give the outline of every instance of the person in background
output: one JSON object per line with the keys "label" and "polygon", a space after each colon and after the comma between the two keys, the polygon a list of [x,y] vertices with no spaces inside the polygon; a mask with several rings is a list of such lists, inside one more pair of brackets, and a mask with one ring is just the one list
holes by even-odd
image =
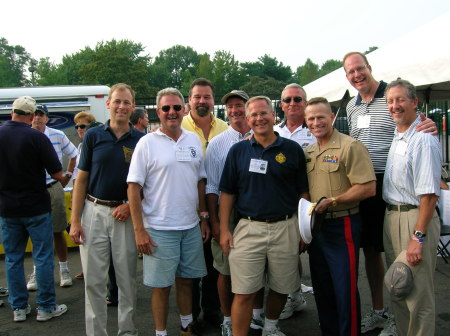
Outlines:
{"label": "person in background", "polygon": [[130,121],[135,129],[136,129],[144,133],[147,133],[147,131],[149,124],[149,120],[147,110],[143,108],[136,108],[134,112],[131,114]]}
{"label": "person in background", "polygon": [[[60,272],[60,287],[72,286],[72,280],[68,266],[68,252],[66,239],[64,233],[68,225],[67,220],[64,189],[71,179],[75,168],[78,153],[77,149],[62,131],[46,126],[49,121],[49,112],[45,105],[38,104],[36,107],[35,116],[32,123],[32,127],[44,133],[50,140],[62,164],[63,156],[69,159],[66,171],[61,181],[53,180],[48,173],[46,179],[48,192],[50,193],[52,209],[51,213],[54,233],[54,242],[55,250],[59,260]],[[38,289],[39,283],[36,278],[34,269],[33,273],[29,276],[29,280],[27,284],[27,289],[33,291]]]}

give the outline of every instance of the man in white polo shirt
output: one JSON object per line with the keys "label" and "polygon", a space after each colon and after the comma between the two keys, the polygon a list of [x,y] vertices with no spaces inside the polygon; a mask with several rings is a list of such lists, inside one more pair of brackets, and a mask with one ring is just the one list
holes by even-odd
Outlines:
{"label": "man in white polo shirt", "polygon": [[[197,135],[181,128],[185,106],[182,94],[174,88],[168,88],[160,91],[157,96],[157,113],[162,125],[160,129],[143,137],[134,151],[127,180],[128,184],[128,195],[135,232],[136,244],[139,252],[144,254],[144,284],[153,288],[152,293],[152,310],[157,336],[167,336],[166,329],[170,288],[175,283],[181,323],[181,336],[195,335],[193,331],[192,302],[192,280],[206,275],[202,238],[208,240],[210,234],[206,212],[205,183],[206,174],[204,168],[202,147]],[[198,225],[199,219],[196,208],[200,210],[201,226]]]}

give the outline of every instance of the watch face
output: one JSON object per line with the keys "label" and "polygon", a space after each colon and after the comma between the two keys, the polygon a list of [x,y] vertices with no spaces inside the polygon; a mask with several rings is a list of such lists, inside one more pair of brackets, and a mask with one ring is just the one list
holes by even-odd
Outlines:
{"label": "watch face", "polygon": [[418,239],[419,237],[419,239],[424,237],[425,235],[423,232],[419,231],[415,231],[414,234]]}

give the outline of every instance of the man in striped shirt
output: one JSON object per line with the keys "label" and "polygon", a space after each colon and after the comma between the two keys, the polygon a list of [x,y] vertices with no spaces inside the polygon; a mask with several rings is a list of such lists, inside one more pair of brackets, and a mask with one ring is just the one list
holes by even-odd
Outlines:
{"label": "man in striped shirt", "polygon": [[[361,202],[360,207],[360,212],[363,224],[361,242],[365,256],[365,267],[372,298],[372,311],[361,320],[361,332],[364,333],[377,328],[383,328],[388,320],[388,315],[384,307],[383,296],[383,287],[384,267],[381,253],[384,251],[383,244],[383,222],[386,205],[382,198],[382,186],[387,157],[394,134],[395,124],[389,114],[384,92],[386,87],[386,82],[375,80],[372,74],[372,69],[365,55],[358,52],[351,52],[344,55],[343,66],[349,83],[358,91],[358,95],[350,100],[347,106],[347,113],[351,137],[360,141],[367,147],[373,164],[377,180],[376,195]],[[416,131],[436,132],[436,124],[429,119],[417,126]],[[393,335],[385,329],[380,335]]]}
{"label": "man in striped shirt", "polygon": [[[62,164],[63,155],[70,159],[66,171],[59,183],[57,180],[52,179],[50,175],[46,172],[46,179],[47,189],[51,197],[51,203],[52,209],[51,214],[53,225],[53,232],[55,249],[59,260],[60,270],[60,287],[72,286],[72,279],[69,271],[67,258],[68,252],[66,240],[64,236],[64,232],[67,227],[67,220],[66,213],[64,188],[71,179],[75,166],[78,153],[77,149],[62,131],[45,126],[49,120],[47,106],[38,104],[36,107],[35,116],[32,123],[32,127],[44,133],[50,140]],[[27,284],[28,290],[37,290],[38,285],[34,270]]]}
{"label": "man in striped shirt", "polygon": [[394,137],[390,150],[387,162],[383,186],[383,199],[388,203],[384,225],[384,242],[387,265],[390,266],[401,252],[406,250],[406,261],[413,270],[413,288],[411,292],[405,299],[401,300],[391,295],[391,302],[395,315],[395,320],[399,335],[434,335],[435,327],[435,311],[434,272],[436,264],[436,251],[440,234],[440,224],[436,209],[436,202],[440,194],[440,179],[442,158],[440,145],[438,139],[433,135],[415,131],[415,127],[421,122],[420,117],[416,113],[418,101],[414,85],[405,80],[399,79],[386,86],[386,97],[389,111],[396,125]]}

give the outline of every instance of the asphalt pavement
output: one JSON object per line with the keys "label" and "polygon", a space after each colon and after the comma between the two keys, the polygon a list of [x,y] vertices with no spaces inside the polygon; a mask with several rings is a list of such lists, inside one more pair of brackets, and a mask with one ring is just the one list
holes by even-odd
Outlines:
{"label": "asphalt pavement", "polygon": [[[57,303],[65,303],[68,307],[68,312],[61,316],[45,322],[36,322],[35,292],[30,292],[29,302],[33,310],[25,322],[17,323],[13,322],[13,313],[7,302],[7,297],[1,299],[6,303],[0,309],[0,336],[80,336],[85,335],[84,317],[84,281],[74,279],[72,287],[60,288],[56,282]],[[435,276],[436,310],[436,336],[450,336],[450,264],[445,263],[439,256]],[[305,294],[307,305],[306,309],[297,313],[287,320],[280,321],[281,330],[288,336],[311,336],[320,335],[318,320],[313,294]],[[138,284],[139,282],[136,321],[136,325],[139,331],[139,335],[155,336],[150,304],[151,289],[142,284],[142,261],[138,260]],[[367,313],[370,309],[370,293],[368,287],[367,279],[363,270],[364,258],[361,250],[359,287],[361,299],[362,313]],[[168,325],[168,335],[179,335],[179,318],[175,303],[174,291],[171,292]],[[69,265],[72,276],[81,271],[78,249],[74,248],[69,251]],[[117,307],[108,307],[108,332],[111,336],[117,334]],[[307,255],[302,256],[304,273],[302,282],[307,285],[311,285]],[[202,323],[203,327],[203,336],[214,336],[219,335],[219,330],[213,328],[206,323]],[[0,286],[5,287],[6,277],[3,256],[0,256]],[[32,259],[28,254],[25,260],[26,275],[32,271]],[[378,335],[379,330],[364,334],[368,336]],[[55,281],[59,282],[59,275],[55,266]],[[385,299],[388,303],[386,292]]]}

